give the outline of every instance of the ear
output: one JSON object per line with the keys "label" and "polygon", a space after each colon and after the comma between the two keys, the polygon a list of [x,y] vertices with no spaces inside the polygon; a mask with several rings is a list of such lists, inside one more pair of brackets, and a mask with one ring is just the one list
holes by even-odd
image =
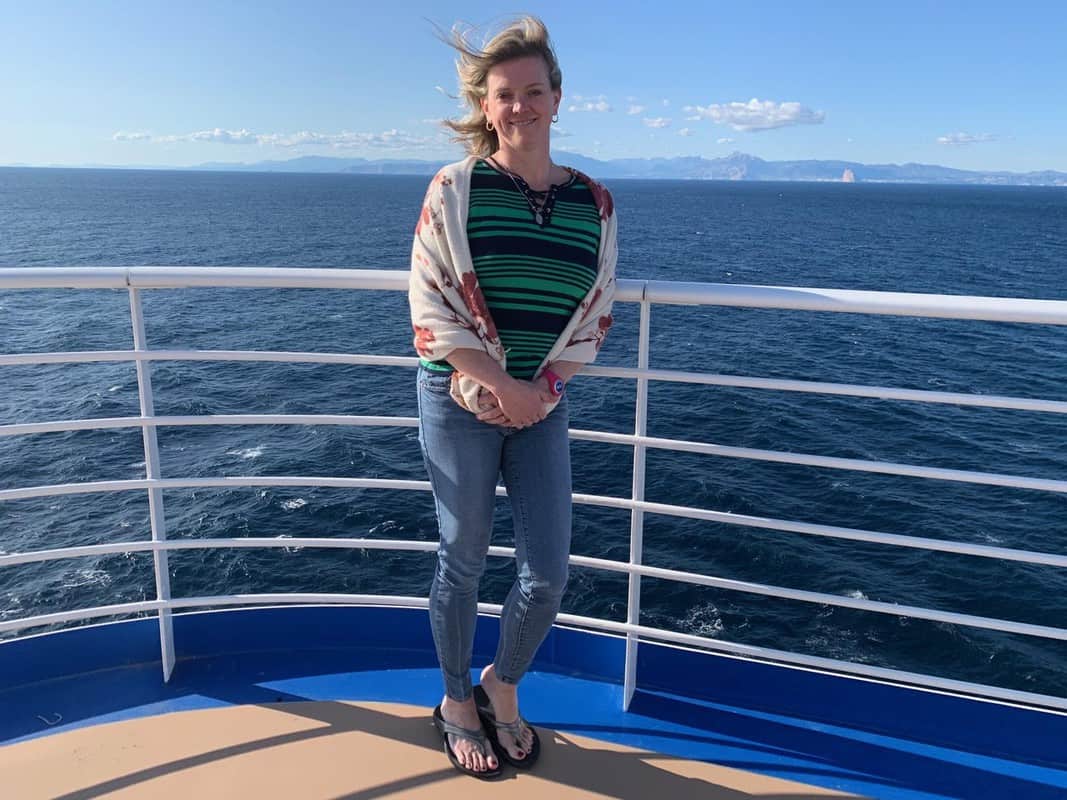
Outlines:
{"label": "ear", "polygon": [[553,91],[553,95],[555,99],[554,108],[554,113],[558,112],[562,96],[562,89],[560,88]]}

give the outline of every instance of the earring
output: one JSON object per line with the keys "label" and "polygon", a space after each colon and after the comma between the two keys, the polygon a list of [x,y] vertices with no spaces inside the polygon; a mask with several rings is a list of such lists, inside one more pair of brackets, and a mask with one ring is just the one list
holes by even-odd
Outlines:
{"label": "earring", "polygon": [[487,131],[491,132],[495,129],[494,128],[491,122],[487,118],[485,125]]}
{"label": "earring", "polygon": [[556,112],[551,119],[552,124],[553,123],[558,123],[559,117],[558,112]]}

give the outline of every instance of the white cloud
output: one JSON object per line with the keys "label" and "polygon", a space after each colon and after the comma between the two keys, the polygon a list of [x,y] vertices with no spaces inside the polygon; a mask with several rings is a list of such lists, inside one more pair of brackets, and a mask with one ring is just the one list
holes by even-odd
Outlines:
{"label": "white cloud", "polygon": [[569,98],[574,102],[568,106],[568,111],[573,112],[609,112],[613,110],[611,105],[607,101],[606,96],[602,95],[592,98],[588,98],[582,95],[574,95]]}
{"label": "white cloud", "polygon": [[646,126],[659,129],[668,127],[672,122],[669,118],[658,117],[656,118],[644,118],[643,122]]}
{"label": "white cloud", "polygon": [[687,137],[692,136],[694,132],[689,128],[683,128],[678,131],[679,136]]}
{"label": "white cloud", "polygon": [[400,130],[393,129],[378,133],[358,133],[345,131],[337,134],[329,134],[305,131],[289,134],[257,134],[244,129],[233,131],[217,128],[183,134],[152,136],[145,134],[116,133],[113,138],[117,141],[151,141],[157,143],[196,142],[209,142],[227,144],[272,146],[286,149],[305,146],[328,147],[334,149],[391,149],[418,148],[431,142],[431,138],[412,135]]}
{"label": "white cloud", "polygon": [[670,105],[670,100],[668,99],[663,99],[661,104],[665,107],[669,107]]}
{"label": "white cloud", "polygon": [[726,137],[717,139],[717,144],[730,144],[735,142],[735,139]]}
{"label": "white cloud", "polygon": [[777,103],[773,101],[762,101],[754,98],[746,103],[736,102],[725,104],[713,104],[706,106],[687,106],[682,110],[689,112],[718,124],[725,124],[739,131],[760,131],[801,124],[821,124],[825,119],[825,113],[821,111],[814,111],[796,102]]}
{"label": "white cloud", "polygon": [[551,135],[553,139],[563,138],[567,138],[573,136],[574,134],[568,130],[561,128],[558,126],[553,126],[551,130]]}
{"label": "white cloud", "polygon": [[991,134],[982,134],[974,135],[962,132],[958,132],[937,138],[937,143],[942,145],[955,146],[959,146],[985,142],[995,141],[996,137]]}
{"label": "white cloud", "polygon": [[258,144],[260,137],[246,129],[234,130],[227,130],[219,128],[208,130],[198,131],[186,134],[168,135],[153,138],[153,141],[166,143],[179,142],[213,142],[227,144]]}
{"label": "white cloud", "polygon": [[144,141],[151,140],[152,136],[148,133],[138,132],[131,133],[123,132],[116,132],[112,137],[114,141]]}
{"label": "white cloud", "polygon": [[642,105],[632,104],[627,111],[627,115],[637,115],[643,113],[646,109],[646,107]]}

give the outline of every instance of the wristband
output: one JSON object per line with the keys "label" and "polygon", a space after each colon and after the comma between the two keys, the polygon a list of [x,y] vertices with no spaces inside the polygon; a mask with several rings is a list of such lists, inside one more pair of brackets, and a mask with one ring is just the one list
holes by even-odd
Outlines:
{"label": "wristband", "polygon": [[549,390],[553,396],[558,398],[563,394],[565,387],[564,381],[555,372],[547,368],[542,371],[542,377],[546,379],[548,383]]}

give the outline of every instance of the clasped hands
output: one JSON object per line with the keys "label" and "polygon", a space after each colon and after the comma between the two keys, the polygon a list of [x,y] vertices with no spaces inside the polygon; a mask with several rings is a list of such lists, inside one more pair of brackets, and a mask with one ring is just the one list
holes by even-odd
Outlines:
{"label": "clasped hands", "polygon": [[545,418],[558,398],[552,394],[543,380],[533,382],[514,379],[507,382],[494,392],[483,386],[479,394],[478,403],[477,418],[485,423],[516,428],[524,428],[535,424]]}

